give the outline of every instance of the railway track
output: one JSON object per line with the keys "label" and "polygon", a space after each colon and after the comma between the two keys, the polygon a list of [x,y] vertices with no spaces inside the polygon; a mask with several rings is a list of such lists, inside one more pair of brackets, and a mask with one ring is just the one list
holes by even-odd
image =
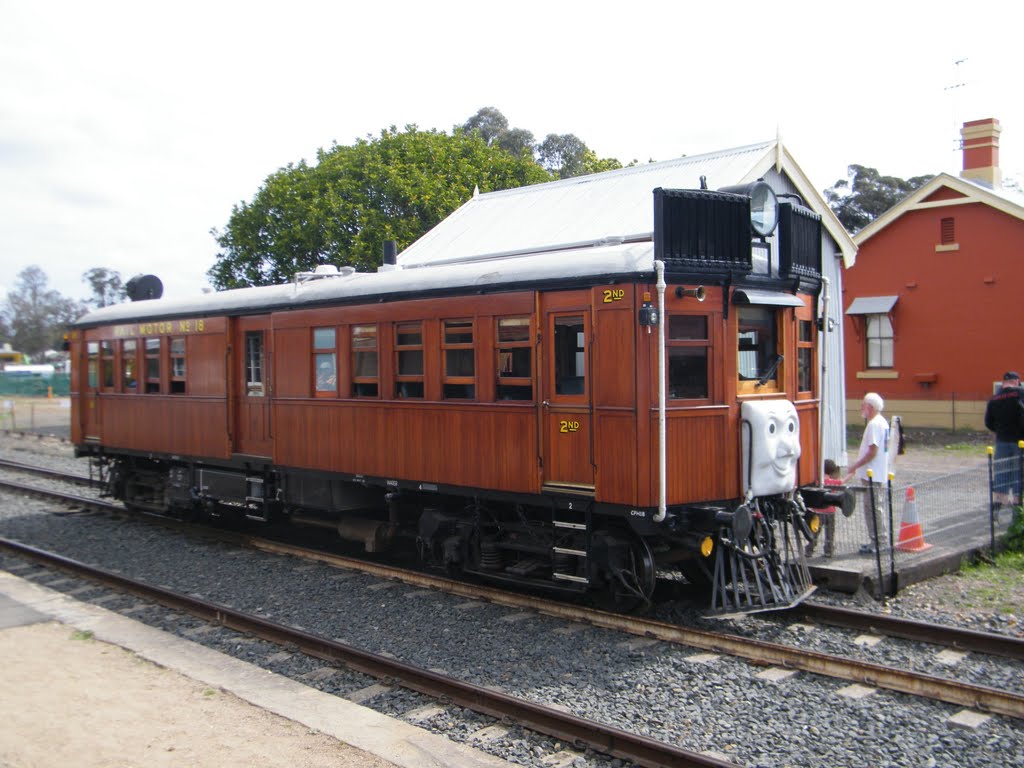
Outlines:
{"label": "railway track", "polygon": [[575,744],[584,744],[598,752],[646,766],[728,766],[732,764],[548,707],[363,650],[258,616],[101,569],[52,553],[5,539],[0,539],[1,548],[45,565],[194,616],[207,622],[252,635],[326,661],[343,664],[353,670],[378,678],[398,681],[404,687],[500,719],[507,719],[541,733]]}
{"label": "railway track", "polygon": [[[329,553],[254,536],[183,523],[154,515],[143,515],[164,525],[195,531],[220,540],[268,552],[308,559],[425,589],[441,590],[462,597],[485,600],[502,606],[534,611],[545,615],[724,655],[728,654],[758,665],[805,671],[1024,720],[1024,695],[936,676],[740,636],[692,628],[646,618],[609,613],[590,608],[505,591]],[[1024,641],[1015,638],[813,604],[802,609],[797,615],[817,622],[953,648],[959,651],[997,655],[1018,660],[1024,659]],[[121,514],[128,514],[123,507],[79,496],[39,490],[27,485],[3,483],[16,491],[41,495],[67,504]]]}

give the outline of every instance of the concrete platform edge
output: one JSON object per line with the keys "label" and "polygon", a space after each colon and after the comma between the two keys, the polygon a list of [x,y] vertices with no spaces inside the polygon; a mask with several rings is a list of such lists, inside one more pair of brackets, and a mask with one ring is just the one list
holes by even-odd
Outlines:
{"label": "concrete platform edge", "polygon": [[496,757],[338,697],[328,694],[200,645],[24,580],[10,573],[0,572],[0,591],[16,601],[80,631],[91,631],[96,639],[124,648],[151,662],[232,694],[256,706],[311,728],[405,768],[456,766],[463,768],[499,768],[512,765]]}

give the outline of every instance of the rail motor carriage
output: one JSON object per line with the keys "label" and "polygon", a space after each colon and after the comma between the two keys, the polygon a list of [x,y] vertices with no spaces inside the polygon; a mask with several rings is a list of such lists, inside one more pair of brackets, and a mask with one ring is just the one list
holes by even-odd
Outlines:
{"label": "rail motor carriage", "polygon": [[755,610],[792,605],[812,589],[802,551],[817,519],[807,509],[834,501],[817,481],[819,397],[817,305],[822,291],[820,218],[795,201],[781,201],[765,182],[737,189],[653,190],[654,230],[645,240],[600,242],[555,253],[523,253],[410,268],[397,265],[394,245],[385,243],[384,266],[374,274],[324,266],[285,285],[241,289],[185,300],[153,299],[103,308],[82,317],[73,330],[73,438],[77,452],[101,463],[109,493],[132,507],[163,512],[309,523],[326,527],[376,553],[403,541],[414,543],[424,560],[479,577],[583,593],[620,609],[650,602],[660,574],[702,585],[716,609]]}

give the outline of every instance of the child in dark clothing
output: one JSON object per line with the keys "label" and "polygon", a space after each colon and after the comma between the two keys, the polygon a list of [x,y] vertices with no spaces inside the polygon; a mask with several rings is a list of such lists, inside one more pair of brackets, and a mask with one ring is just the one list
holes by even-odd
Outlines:
{"label": "child in dark clothing", "polygon": [[[823,553],[826,558],[832,558],[834,547],[836,507],[830,506],[812,510],[818,515],[821,522],[821,526],[814,540],[806,546],[805,554],[808,558],[812,556],[818,540],[824,535]],[[827,458],[824,464],[825,475],[824,486],[841,486],[842,482],[839,468],[833,460]]]}

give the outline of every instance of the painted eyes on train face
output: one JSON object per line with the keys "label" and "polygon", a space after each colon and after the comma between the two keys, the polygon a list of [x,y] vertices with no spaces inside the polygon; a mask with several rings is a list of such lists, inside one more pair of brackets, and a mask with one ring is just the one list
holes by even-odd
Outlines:
{"label": "painted eyes on train face", "polygon": [[772,419],[768,422],[767,429],[767,434],[771,437],[775,437],[780,432],[792,435],[796,435],[796,424],[794,420],[790,419],[786,420],[784,424],[779,424],[778,420]]}

